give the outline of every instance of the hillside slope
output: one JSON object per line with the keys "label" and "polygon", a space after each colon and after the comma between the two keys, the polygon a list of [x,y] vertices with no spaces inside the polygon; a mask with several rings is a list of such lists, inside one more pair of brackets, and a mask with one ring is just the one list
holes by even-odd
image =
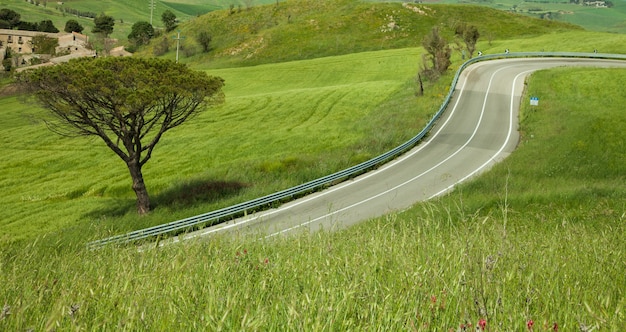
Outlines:
{"label": "hillside slope", "polygon": [[[388,3],[368,3],[352,0],[317,1],[305,0],[296,0],[254,7],[248,10],[236,11],[225,10],[214,11],[180,25],[181,36],[186,37],[181,42],[180,61],[205,63],[210,62],[212,67],[238,66],[298,60],[367,51],[420,46],[422,38],[435,25],[441,26],[451,40],[452,27],[459,22],[464,22],[477,26],[481,34],[481,40],[494,40],[525,37],[558,32],[583,30],[578,26],[553,21],[541,20],[482,7],[461,5],[431,5]],[[164,55],[173,59],[176,52],[175,40],[166,35],[164,40],[155,40],[150,48],[139,52],[145,56],[152,56],[155,45],[165,42],[169,44],[169,52]],[[208,32],[212,38],[210,52],[204,54],[196,39],[200,32]]]}

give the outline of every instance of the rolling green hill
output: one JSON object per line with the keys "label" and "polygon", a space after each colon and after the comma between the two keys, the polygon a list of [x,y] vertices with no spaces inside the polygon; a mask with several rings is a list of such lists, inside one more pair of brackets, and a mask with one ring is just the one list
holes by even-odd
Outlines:
{"label": "rolling green hill", "polygon": [[[612,6],[608,8],[599,8],[595,6],[585,6],[579,1],[549,0],[532,0],[528,1],[506,0],[443,0],[439,1],[427,1],[431,3],[476,5],[527,15],[533,17],[572,23],[583,27],[588,30],[597,31],[619,33],[626,33],[626,1],[622,0],[618,0],[610,1]],[[372,2],[390,2],[387,0],[365,0]]]}
{"label": "rolling green hill", "polygon": [[[265,11],[273,8],[274,13],[269,17],[266,13],[256,18],[258,22],[248,24],[251,33],[260,28],[267,28],[270,20],[277,24],[284,21],[299,22],[299,13],[304,12],[312,5],[317,3],[329,8],[336,7],[345,19],[350,21],[350,25],[367,26],[371,18],[353,17],[347,12],[350,8],[360,11],[349,6],[335,6],[344,1],[264,0],[234,0],[230,1],[214,0],[203,1],[197,0],[156,1],[152,16],[152,21],[156,28],[163,27],[160,18],[164,10],[171,10],[181,22],[187,22],[197,17],[216,10],[224,10],[224,13],[232,12],[246,16],[248,9],[266,6]],[[69,18],[77,19],[86,28],[85,32],[90,33],[93,23],[91,19],[64,15],[61,8],[68,8],[95,13],[105,13],[115,18],[116,24],[112,37],[116,38],[123,44],[127,42],[127,36],[133,23],[140,21],[151,21],[150,2],[146,0],[131,0],[127,1],[111,0],[98,1],[88,0],[71,0],[62,2],[48,1],[41,1],[39,6],[20,0],[0,0],[0,8],[8,8],[18,11],[26,21],[38,21],[50,18],[61,31]],[[520,4],[516,2],[481,2],[469,3],[505,11],[523,13],[536,17],[543,17],[547,13],[550,20],[569,22],[596,31],[625,32],[626,1],[615,1],[612,8],[600,9],[576,5],[545,2],[524,2]],[[397,4],[401,1],[376,0],[358,1],[364,6],[394,2]],[[479,23],[483,20],[490,20],[494,14],[501,19],[507,17],[488,12],[484,17],[474,17],[469,20]],[[329,23],[326,18],[315,19],[319,25]],[[500,29],[496,27],[485,32],[497,35]],[[234,20],[226,25],[237,24],[238,18]],[[445,3],[456,3],[457,0],[450,0]],[[306,53],[311,49],[300,50]],[[513,24],[512,29],[520,27]],[[383,48],[385,43],[381,43]]]}
{"label": "rolling green hill", "polygon": [[[54,22],[56,27],[62,30],[67,20],[71,18],[76,19],[86,28],[85,32],[90,34],[93,24],[92,19],[64,15],[61,9],[68,8],[86,12],[98,13],[104,13],[115,18],[116,22],[114,29],[113,37],[125,42],[126,38],[130,31],[132,24],[139,21],[150,21],[150,0],[130,0],[126,1],[112,0],[95,1],[91,0],[39,1],[39,5],[22,0],[0,0],[0,8],[8,8],[16,11],[21,14],[23,21],[40,21],[44,19],[50,19]],[[154,0],[154,9],[152,15],[152,21],[155,27],[162,27],[161,14],[166,10],[172,11],[180,21],[185,21],[193,17],[215,10],[228,8],[230,3],[220,0],[178,0],[164,1]],[[244,0],[234,0],[231,2],[237,6],[244,6]]]}
{"label": "rolling green hill", "polygon": [[[273,5],[261,6],[239,12],[216,11],[188,21],[180,25],[181,35],[185,36],[180,52],[181,61],[206,65],[213,67],[225,67],[298,60],[359,52],[419,46],[423,37],[435,24],[443,27],[443,31],[451,38],[452,27],[459,22],[464,22],[477,26],[481,34],[481,40],[487,41],[536,36],[543,34],[583,30],[579,27],[565,23],[537,19],[477,6],[447,5],[426,5],[391,3],[373,4],[350,0],[318,1],[298,0]],[[201,32],[208,32],[213,38],[211,43],[212,51],[203,54],[195,38]],[[165,56],[174,59],[176,51],[174,40],[167,36],[165,42],[169,44],[169,52]],[[152,56],[154,47],[163,41],[157,38],[149,48],[138,53],[145,56]]]}
{"label": "rolling green hill", "polygon": [[[272,192],[346,167],[393,147],[419,131],[447,93],[452,71],[427,87],[425,96],[415,98],[415,76],[423,49],[418,46],[422,35],[436,23],[446,29],[460,18],[480,27],[482,36],[477,47],[487,53],[511,51],[589,51],[595,47],[605,52],[626,53],[626,35],[583,31],[577,27],[470,6],[418,6],[425,15],[397,4],[366,4],[347,1],[292,1],[236,12],[218,11],[182,23],[185,51],[193,50],[195,33],[208,28],[214,35],[214,49],[209,53],[191,52],[181,58],[191,66],[225,78],[226,103],[167,133],[143,171],[156,206],[150,215],[138,219],[125,165],[95,138],[60,137],[48,131],[41,119],[45,110],[23,101],[22,96],[0,96],[0,330],[7,331],[208,331],[231,330],[270,331],[330,331],[359,330],[461,331],[483,326],[488,331],[626,331],[624,255],[626,239],[623,138],[626,71],[614,69],[563,68],[537,73],[527,81],[527,94],[543,96],[540,108],[522,105],[519,150],[481,177],[462,185],[448,196],[338,232],[259,240],[229,237],[140,251],[133,247],[112,247],[87,251],[85,241],[186,217]],[[179,13],[191,13],[198,3],[169,1],[178,4]],[[31,6],[30,20],[41,20],[40,8]],[[453,53],[453,69],[461,63],[459,52]],[[155,43],[141,53],[149,57]]]}
{"label": "rolling green hill", "polygon": [[[38,21],[50,18],[61,31],[65,23],[70,17],[75,18],[70,15],[63,15],[62,8],[69,8],[98,14],[104,13],[116,19],[116,32],[113,37],[122,39],[127,36],[133,23],[140,21],[150,21],[150,9],[151,1],[155,4],[152,16],[154,27],[163,27],[160,18],[163,11],[170,10],[176,14],[177,18],[181,21],[207,13],[211,11],[229,8],[232,4],[235,9],[244,8],[253,5],[261,5],[275,2],[275,0],[254,0],[250,1],[242,0],[173,0],[165,1],[157,0],[130,0],[126,1],[116,0],[67,0],[63,1],[41,0],[36,1],[12,0],[0,0],[0,8],[8,8],[20,12],[24,21]],[[91,19],[79,18],[80,23],[90,27],[86,32],[91,30]]]}

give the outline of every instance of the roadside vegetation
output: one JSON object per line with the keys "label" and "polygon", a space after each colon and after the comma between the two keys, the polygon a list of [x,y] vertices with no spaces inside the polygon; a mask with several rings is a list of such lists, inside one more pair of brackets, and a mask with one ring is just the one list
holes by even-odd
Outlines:
{"label": "roadside vegetation", "polygon": [[[462,63],[461,54],[453,51],[451,69],[436,82],[427,82],[424,95],[417,99],[415,78],[420,66],[422,36],[438,23],[453,37],[452,19],[406,16],[400,4],[371,5],[367,16],[379,37],[364,26],[335,25],[356,20],[336,7],[333,15],[322,12],[324,1],[305,1],[316,13],[300,13],[271,28],[231,34],[232,41],[213,33],[213,51],[182,58],[191,67],[225,79],[226,103],[167,133],[144,170],[155,208],[149,215],[138,219],[125,165],[94,138],[57,137],[40,121],[43,109],[22,103],[21,96],[6,91],[8,80],[0,80],[0,154],[0,186],[2,190],[0,228],[0,330],[355,330],[386,328],[393,330],[473,330],[476,326],[491,331],[626,330],[623,257],[626,244],[623,133],[626,71],[614,69],[557,69],[538,73],[529,81],[527,95],[541,96],[540,107],[521,106],[521,140],[518,150],[495,168],[443,198],[339,232],[269,239],[220,238],[137,252],[135,248],[85,249],[87,241],[195,215],[283,189],[362,162],[401,143],[417,133],[440,105],[455,69]],[[465,13],[482,34],[475,48],[486,54],[522,51],[593,51],[626,53],[624,35],[586,32],[572,26],[515,16],[481,15],[478,7],[431,6],[438,13]],[[261,35],[284,39],[253,49],[252,56],[223,52],[245,44]],[[199,30],[198,22],[220,25],[203,17],[180,26],[189,39]],[[387,12],[400,27],[415,24],[410,32],[378,30],[389,23]],[[234,12],[242,27],[261,11]],[[312,20],[318,20],[320,30],[303,28]]]}

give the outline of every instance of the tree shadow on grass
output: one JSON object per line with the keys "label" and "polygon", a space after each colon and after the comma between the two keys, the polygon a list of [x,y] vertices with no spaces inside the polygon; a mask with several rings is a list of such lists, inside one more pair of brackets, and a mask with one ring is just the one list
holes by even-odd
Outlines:
{"label": "tree shadow on grass", "polygon": [[106,204],[106,206],[92,210],[84,215],[85,217],[92,220],[105,220],[109,218],[118,218],[122,217],[132,211],[136,211],[136,200],[132,199],[115,199],[112,203],[110,202]]}
{"label": "tree shadow on grass", "polygon": [[[188,181],[178,185],[173,186],[151,197],[151,210],[156,212],[160,208],[167,207],[173,210],[182,209],[190,207],[199,204],[218,201],[235,195],[248,186],[244,183],[233,181],[216,181],[200,179]],[[92,219],[96,219],[119,218],[132,213],[136,213],[136,200],[120,199],[114,203],[99,209],[94,210],[88,213],[86,217]]]}
{"label": "tree shadow on grass", "polygon": [[237,194],[248,185],[243,183],[234,181],[219,181],[197,180],[192,180],[168,189],[153,197],[152,202],[153,208],[166,206],[172,208],[182,207],[184,208],[201,203],[213,202],[233,196]]}

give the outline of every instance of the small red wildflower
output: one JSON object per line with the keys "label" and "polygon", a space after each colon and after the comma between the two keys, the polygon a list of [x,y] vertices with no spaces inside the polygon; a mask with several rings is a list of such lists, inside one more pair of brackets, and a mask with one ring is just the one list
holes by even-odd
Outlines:
{"label": "small red wildflower", "polygon": [[436,303],[437,301],[437,299],[435,295],[432,295],[431,297],[431,301],[432,303]]}
{"label": "small red wildflower", "polygon": [[558,332],[558,326],[557,322],[554,322],[553,325],[552,330],[556,332]]}
{"label": "small red wildflower", "polygon": [[264,264],[268,264],[269,263],[269,259],[267,258],[265,258],[264,263]]}
{"label": "small red wildflower", "polygon": [[532,331],[532,328],[534,324],[534,321],[532,320],[528,320],[526,324],[528,329]]}
{"label": "small red wildflower", "polygon": [[485,319],[481,319],[478,321],[478,325],[482,331],[484,331],[486,327],[486,323],[487,324]]}

